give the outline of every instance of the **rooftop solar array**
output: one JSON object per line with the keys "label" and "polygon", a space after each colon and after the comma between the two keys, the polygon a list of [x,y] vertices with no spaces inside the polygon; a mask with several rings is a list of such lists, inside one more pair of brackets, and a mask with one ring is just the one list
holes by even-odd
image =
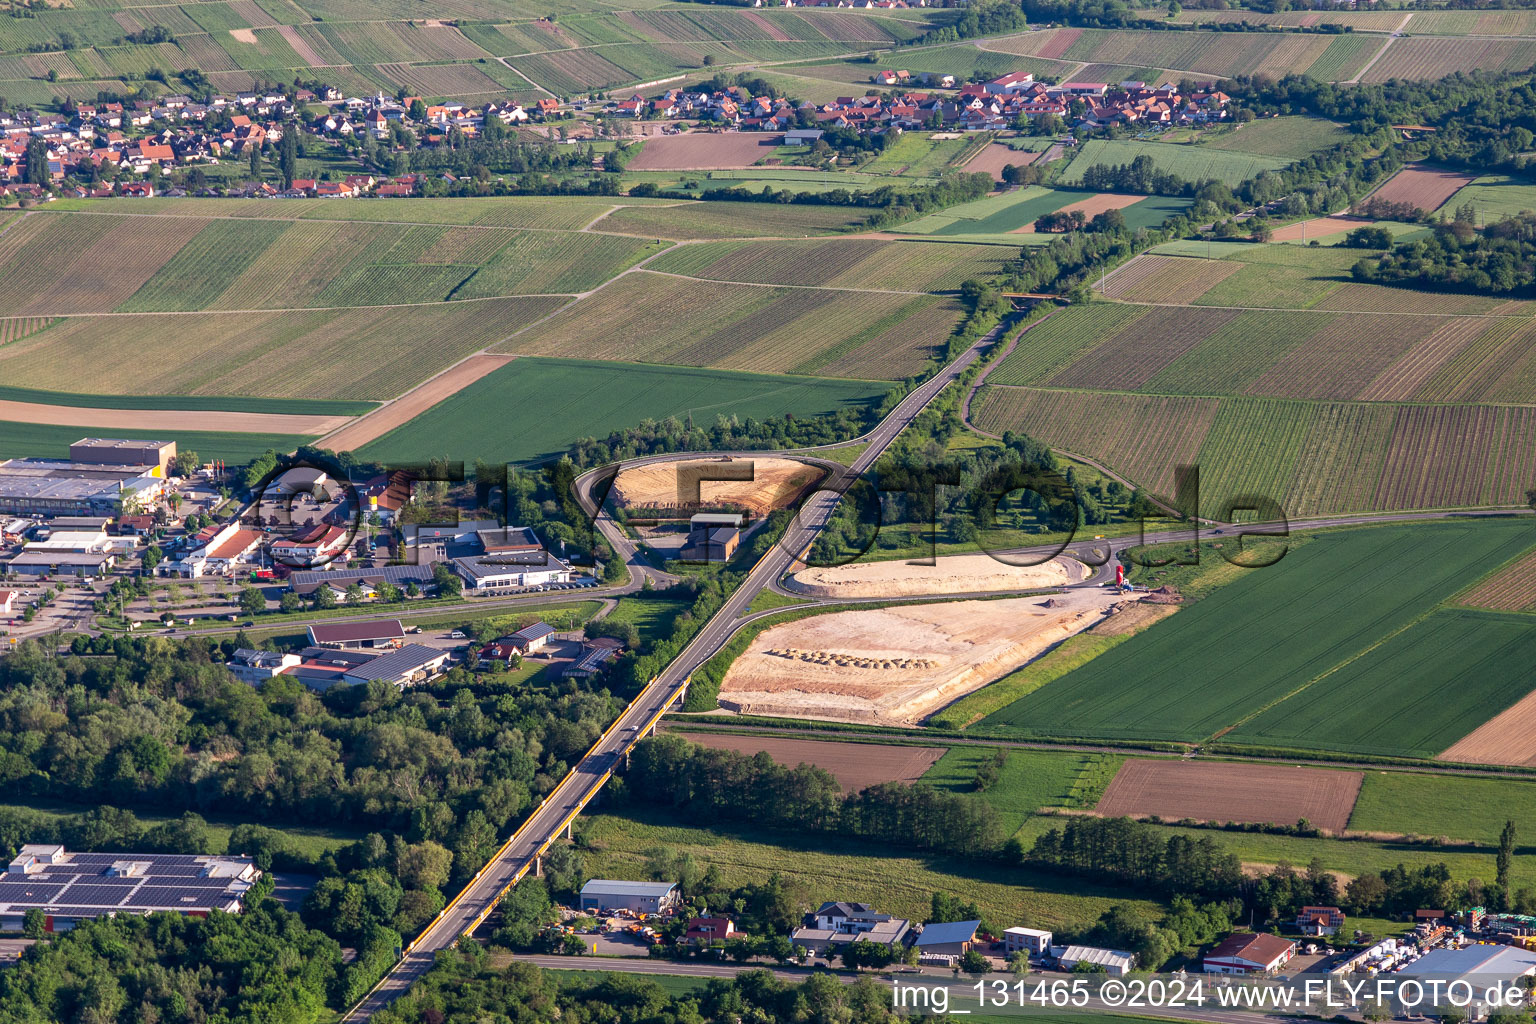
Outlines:
{"label": "rooftop solar array", "polygon": [[[214,858],[190,855],[103,853],[68,853],[64,862],[35,864],[29,874],[14,868],[0,875],[0,909],[11,915],[33,908],[65,914],[85,915],[116,910],[136,911],[228,909],[241,898],[256,874],[248,858]],[[239,878],[245,868],[249,869],[246,879]]]}

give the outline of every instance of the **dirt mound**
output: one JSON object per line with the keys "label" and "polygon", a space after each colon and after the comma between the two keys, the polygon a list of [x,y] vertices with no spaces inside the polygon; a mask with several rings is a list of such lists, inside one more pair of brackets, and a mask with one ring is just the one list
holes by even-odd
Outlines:
{"label": "dirt mound", "polygon": [[1183,597],[1175,588],[1165,585],[1149,592],[1144,600],[1153,604],[1177,604],[1182,603]]}
{"label": "dirt mound", "polygon": [[1020,667],[1062,640],[1097,623],[1119,599],[1105,592],[1084,590],[1059,596],[1055,607],[1046,610],[1034,599],[954,602],[828,613],[774,626],[761,633],[729,669],[721,685],[721,706],[741,713],[851,721],[914,724],[953,701]]}
{"label": "dirt mound", "polygon": [[[793,504],[820,482],[825,472],[819,467],[787,458],[726,458],[710,459],[695,457],[622,469],[614,482],[614,501],[623,506],[633,508],[661,508],[732,505],[748,509],[758,517]],[[710,476],[750,475],[751,479],[738,480],[710,480]]]}
{"label": "dirt mound", "polygon": [[930,565],[898,560],[859,563],[825,568],[807,568],[793,574],[785,581],[788,589],[811,596],[835,598],[917,596],[921,595],[999,592],[1047,588],[1081,581],[1086,575],[1086,568],[1075,560],[1060,558],[1035,566],[1013,566],[999,561],[986,554],[939,557]]}

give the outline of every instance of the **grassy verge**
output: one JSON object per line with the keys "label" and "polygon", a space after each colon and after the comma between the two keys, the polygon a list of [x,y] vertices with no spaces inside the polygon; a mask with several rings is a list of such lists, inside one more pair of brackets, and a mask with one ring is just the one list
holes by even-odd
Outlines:
{"label": "grassy verge", "polygon": [[776,592],[765,589],[758,594],[749,605],[748,613],[756,613],[790,606],[804,602],[800,599],[787,597]]}
{"label": "grassy verge", "polygon": [[870,901],[885,912],[922,920],[930,910],[932,892],[945,892],[976,903],[990,920],[1051,928],[1094,920],[1112,904],[1127,903],[1158,917],[1161,906],[1150,901],[1129,898],[1125,892],[990,862],[892,852],[885,845],[833,836],[807,836],[745,826],[703,828],[648,810],[594,816],[589,833],[596,849],[586,854],[584,869],[592,877],[645,878],[650,851],[659,846],[691,855],[702,865],[715,864],[727,886],[759,884],[775,871],[784,877],[800,902],[812,907],[824,900]]}

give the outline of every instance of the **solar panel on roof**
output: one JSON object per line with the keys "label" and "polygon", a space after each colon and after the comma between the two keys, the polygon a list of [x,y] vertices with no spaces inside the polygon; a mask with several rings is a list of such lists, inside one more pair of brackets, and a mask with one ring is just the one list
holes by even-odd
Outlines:
{"label": "solar panel on roof", "polygon": [[51,901],[60,906],[116,906],[128,895],[129,891],[117,886],[76,883]]}
{"label": "solar panel on roof", "polygon": [[27,882],[0,886],[0,902],[46,902],[56,897],[58,893],[64,889],[66,882],[48,883]]}

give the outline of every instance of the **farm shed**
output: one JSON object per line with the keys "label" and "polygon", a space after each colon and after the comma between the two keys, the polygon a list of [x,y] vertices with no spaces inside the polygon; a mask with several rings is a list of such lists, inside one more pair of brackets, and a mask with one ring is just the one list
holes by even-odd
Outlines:
{"label": "farm shed", "polygon": [[580,909],[584,911],[621,909],[639,913],[661,913],[678,903],[679,891],[676,883],[594,879],[584,884],[579,897]]}
{"label": "farm shed", "polygon": [[1273,972],[1290,960],[1296,952],[1296,943],[1270,934],[1253,934],[1233,933],[1203,957],[1203,972],[1210,974],[1249,974]]}
{"label": "farm shed", "polygon": [[1106,974],[1113,976],[1122,976],[1134,969],[1134,955],[1128,952],[1076,945],[1063,948],[1052,947],[1057,950],[1055,956],[1061,969],[1065,971],[1073,971],[1079,963],[1086,963],[1103,967]]}
{"label": "farm shed", "polygon": [[976,935],[981,923],[978,919],[969,921],[934,923],[924,926],[914,943],[918,948],[921,955],[932,955],[958,957],[970,950],[976,940]]}

